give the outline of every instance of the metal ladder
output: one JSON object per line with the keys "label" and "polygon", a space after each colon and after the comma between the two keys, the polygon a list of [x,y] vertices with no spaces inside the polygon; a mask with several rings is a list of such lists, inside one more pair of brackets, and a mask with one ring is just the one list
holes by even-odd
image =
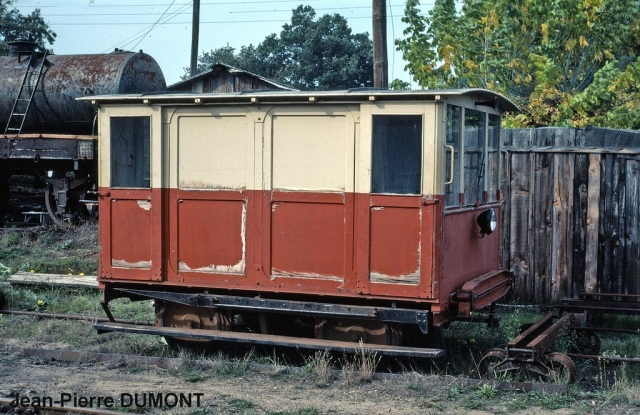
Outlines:
{"label": "metal ladder", "polygon": [[[5,130],[4,134],[12,133],[17,135],[21,132],[39,82],[44,67],[50,65],[46,58],[47,53],[45,52],[39,64],[38,56],[37,52],[33,52],[30,57],[28,65],[10,115]],[[32,81],[35,76],[35,82]]]}

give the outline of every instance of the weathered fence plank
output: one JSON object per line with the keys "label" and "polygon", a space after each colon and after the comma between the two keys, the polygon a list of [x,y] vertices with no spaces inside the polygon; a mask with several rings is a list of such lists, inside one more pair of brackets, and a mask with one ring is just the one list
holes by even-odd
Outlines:
{"label": "weathered fence plank", "polygon": [[[515,293],[532,293],[532,287],[530,283],[529,244],[531,225],[531,195],[532,158],[525,154],[513,154],[510,162],[511,180],[511,192],[510,207],[511,211],[510,230],[510,257],[511,268],[515,277]],[[531,131],[523,131],[522,134],[512,136],[512,143],[517,146],[530,146]]]}
{"label": "weathered fence plank", "polygon": [[585,265],[587,241],[587,217],[588,195],[589,165],[589,159],[587,154],[575,154],[575,169],[573,179],[574,196],[573,203],[573,253],[571,274],[573,283],[568,291],[560,295],[560,297],[573,293],[577,293],[585,288],[586,263]]}
{"label": "weathered fence plank", "polygon": [[625,211],[624,215],[627,220],[624,236],[625,240],[625,270],[622,293],[629,294],[640,294],[640,176],[640,160],[627,159],[626,162],[626,176],[627,190],[625,194]]}
{"label": "weathered fence plank", "polygon": [[522,300],[547,302],[575,296],[581,291],[596,292],[640,294],[640,133],[614,130],[598,129],[543,128],[522,130],[505,130],[504,140],[507,160],[504,164],[508,180],[503,183],[505,202],[502,221],[502,263],[513,271],[515,277],[514,296]]}

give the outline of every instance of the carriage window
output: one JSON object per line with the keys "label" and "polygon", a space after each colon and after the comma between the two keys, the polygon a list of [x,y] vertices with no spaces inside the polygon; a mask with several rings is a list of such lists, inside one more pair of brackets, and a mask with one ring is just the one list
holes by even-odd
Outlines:
{"label": "carriage window", "polygon": [[500,116],[491,114],[489,115],[488,134],[488,150],[487,161],[488,189],[488,201],[494,201],[498,200],[499,178],[500,180],[499,166],[500,150],[499,146],[500,134]]}
{"label": "carriage window", "polygon": [[111,187],[140,188],[150,188],[150,117],[112,117],[110,121],[111,134],[110,139],[111,157]]}
{"label": "carriage window", "polygon": [[[446,137],[446,143],[448,147],[446,147],[446,182],[452,182],[445,186],[445,206],[459,206],[460,181],[459,158],[461,136],[462,116],[462,112],[461,107],[449,105],[447,106]],[[451,154],[452,148],[454,153],[453,158],[454,160],[453,169],[451,169]]]}
{"label": "carriage window", "polygon": [[373,115],[372,157],[372,193],[419,194],[421,189],[422,141],[422,115]]}
{"label": "carriage window", "polygon": [[483,201],[483,196],[485,172],[485,153],[484,149],[485,137],[485,113],[469,109],[465,110],[464,133],[464,204],[469,205]]}

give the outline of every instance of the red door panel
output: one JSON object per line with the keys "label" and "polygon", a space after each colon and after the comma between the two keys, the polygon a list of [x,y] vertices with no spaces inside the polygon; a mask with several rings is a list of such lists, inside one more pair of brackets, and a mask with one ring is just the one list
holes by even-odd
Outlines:
{"label": "red door panel", "polygon": [[221,273],[244,274],[245,270],[245,224],[246,210],[244,201],[212,200],[183,200],[178,206],[178,267],[180,271],[191,271]]}
{"label": "red door panel", "polygon": [[435,207],[437,202],[420,196],[392,195],[370,195],[359,198],[357,214],[359,227],[358,232],[358,289],[361,293],[374,295],[431,298],[433,294],[434,252]]}
{"label": "red door panel", "polygon": [[113,189],[109,191],[103,190],[100,199],[100,218],[108,226],[101,226],[100,232],[101,250],[101,261],[100,277],[127,280],[161,280],[160,263],[157,255],[161,247],[158,229],[159,225],[155,227],[151,224],[158,219],[160,201],[158,193],[151,190],[121,189]]}
{"label": "red door panel", "polygon": [[274,202],[271,208],[272,213],[271,226],[271,272],[273,276],[292,274],[320,277],[335,277],[343,279],[345,246],[344,247],[345,204],[323,204],[284,202]]}
{"label": "red door panel", "polygon": [[421,241],[420,222],[420,207],[372,207],[370,217],[371,238],[370,253],[370,281],[384,282],[382,281],[395,282],[415,283],[419,282]]}

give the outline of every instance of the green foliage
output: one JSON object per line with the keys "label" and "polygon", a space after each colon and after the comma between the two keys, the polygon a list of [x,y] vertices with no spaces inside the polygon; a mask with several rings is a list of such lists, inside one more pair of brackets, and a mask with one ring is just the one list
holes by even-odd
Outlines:
{"label": "green foliage", "polygon": [[640,125],[640,58],[636,58],[636,60],[625,65],[617,60],[610,61],[594,75],[594,80],[585,90],[572,96],[559,107],[559,119],[566,121],[571,125],[582,127],[586,125],[595,125],[626,129],[637,129]]}
{"label": "green foliage", "polygon": [[640,51],[640,0],[463,0],[461,8],[457,9],[454,0],[436,0],[427,16],[421,15],[420,0],[407,0],[403,21],[407,26],[403,38],[395,42],[408,64],[407,68],[421,86],[431,88],[479,87],[493,89],[506,95],[522,107],[522,112],[507,120],[507,125],[513,127],[552,125],[571,125],[580,126],[588,124],[626,128],[640,128],[638,112],[638,65],[636,57]]}
{"label": "green foliage", "polygon": [[55,41],[56,33],[50,30],[48,25],[41,16],[40,9],[36,9],[30,14],[25,16],[19,13],[18,9],[10,9],[15,0],[0,0],[0,56],[8,55],[9,50],[7,42],[11,41],[20,36],[30,38],[36,42],[41,51],[47,50],[46,44],[52,45]]}
{"label": "green foliage", "polygon": [[389,86],[388,86],[390,90],[409,90],[412,88],[411,87],[410,83],[403,81],[399,79],[394,79],[393,81],[389,83]]}
{"label": "green foliage", "polygon": [[478,398],[487,399],[495,399],[500,396],[500,392],[497,387],[491,384],[481,384],[475,392],[475,394]]}
{"label": "green foliage", "polygon": [[214,64],[220,62],[258,74],[302,90],[325,90],[373,86],[373,45],[367,33],[354,34],[348,25],[346,19],[338,14],[324,15],[316,19],[316,13],[311,6],[298,6],[293,12],[290,24],[285,24],[279,36],[275,34],[268,35],[258,46],[242,46],[239,51],[232,47],[228,46],[205,53],[199,57],[198,72],[206,71]]}

